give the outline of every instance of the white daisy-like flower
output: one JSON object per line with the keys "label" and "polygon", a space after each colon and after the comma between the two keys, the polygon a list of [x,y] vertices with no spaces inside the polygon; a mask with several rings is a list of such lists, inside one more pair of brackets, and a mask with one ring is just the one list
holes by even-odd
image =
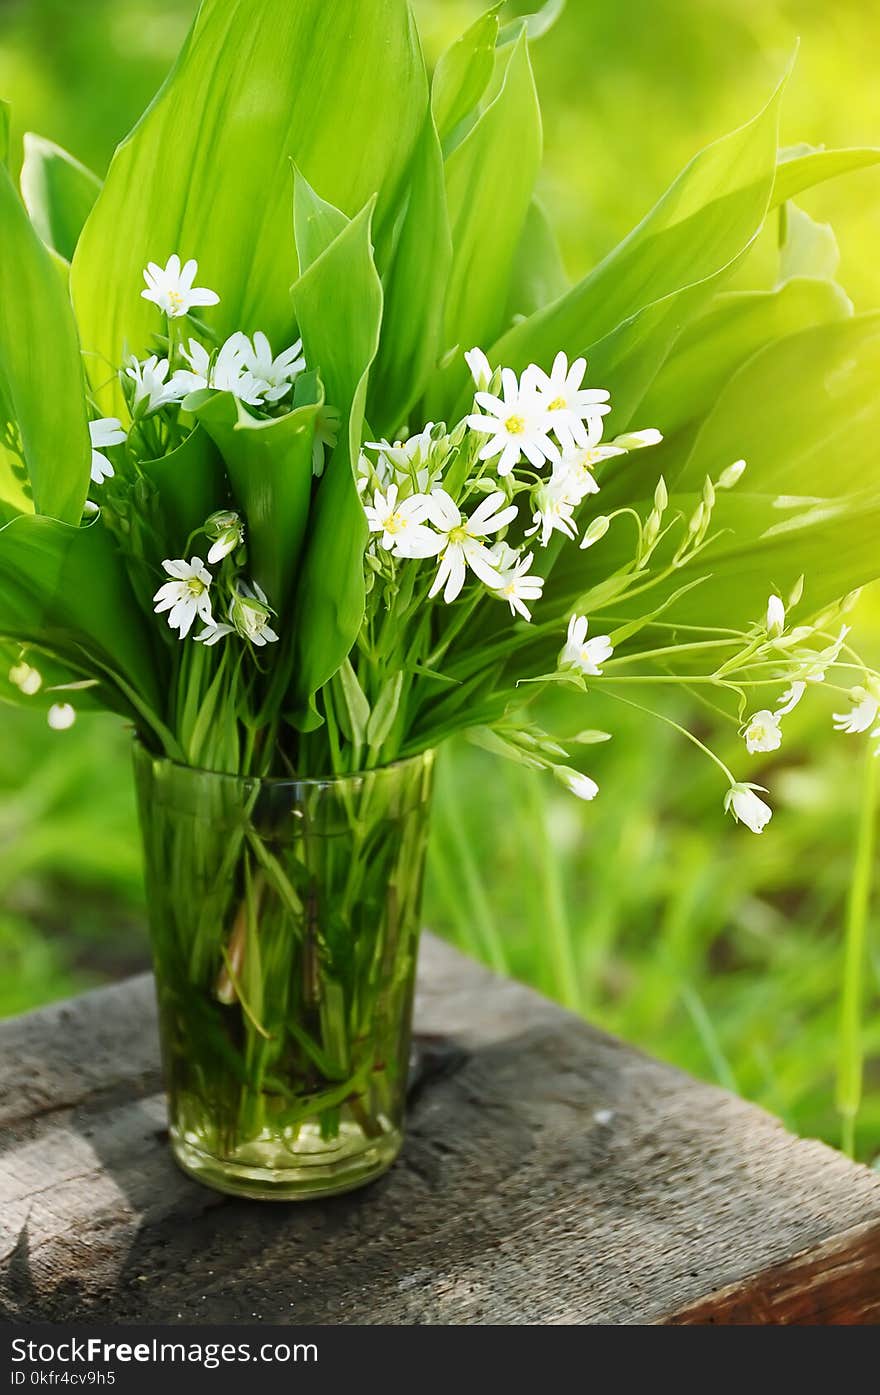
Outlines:
{"label": "white daisy-like flower", "polygon": [[532,496],[533,506],[533,527],[526,532],[527,538],[540,533],[540,544],[544,549],[548,546],[554,532],[558,531],[573,541],[579,535],[573,513],[584,497],[581,491],[581,482],[564,459],[555,463],[549,480],[535,489]]}
{"label": "white daisy-like flower", "polygon": [[154,596],[154,611],[158,614],[168,612],[168,625],[177,631],[181,640],[187,637],[197,617],[207,626],[213,625],[210,595],[212,577],[201,558],[195,556],[188,562],[183,559],[164,560],[163,567],[171,580],[163,584]]}
{"label": "white daisy-like flower", "polygon": [[117,418],[104,418],[89,422],[89,432],[92,449],[91,464],[91,480],[97,484],[102,484],[105,479],[114,477],[115,471],[111,461],[102,453],[103,449],[120,444],[126,440],[126,434]]}
{"label": "white daisy-like flower", "polygon": [[768,635],[774,638],[779,638],[783,635],[785,628],[786,615],[784,603],[780,597],[774,594],[769,598],[766,620],[766,628]]}
{"label": "white daisy-like flower", "polygon": [[868,730],[875,722],[880,711],[880,702],[877,697],[861,687],[855,687],[850,695],[854,705],[850,713],[834,713],[834,726],[836,730],[848,734],[859,734]]}
{"label": "white daisy-like flower", "polygon": [[758,791],[765,793],[764,787],[748,783],[736,783],[729,788],[725,797],[724,806],[725,812],[731,812],[736,822],[745,824],[753,833],[760,834],[771,820],[773,811],[768,804],[759,797]]}
{"label": "white daisy-like flower", "polygon": [[182,267],[180,257],[174,253],[168,260],[164,268],[153,262],[149,263],[143,274],[147,289],[140,292],[143,298],[154,303],[170,318],[179,318],[189,313],[190,309],[196,306],[211,306],[219,303],[219,297],[213,290],[192,286],[198,270],[197,261],[190,259]]}
{"label": "white daisy-like flower", "polygon": [[190,366],[190,371],[181,370],[175,376],[186,393],[194,392],[210,388],[216,391],[228,391],[246,404],[252,406],[263,406],[264,397],[262,385],[245,367],[244,352],[249,341],[245,335],[236,333],[226,340],[214,361],[206,348],[196,340],[190,338],[188,347],[182,350],[183,357]]}
{"label": "white daisy-like flower", "polygon": [[489,549],[503,583],[495,591],[499,597],[509,603],[512,615],[519,614],[527,621],[531,622],[532,616],[526,602],[534,602],[541,598],[545,582],[544,578],[529,573],[535,556],[531,553],[523,557],[502,540]]}
{"label": "white daisy-like flower", "polygon": [[273,613],[265,593],[255,581],[250,584],[239,582],[236,593],[230,603],[229,612],[229,620],[239,635],[259,648],[279,641],[279,636],[269,623]]}
{"label": "white daisy-like flower", "polygon": [[571,768],[559,766],[554,769],[554,775],[567,790],[581,800],[591,802],[599,795],[599,786],[592,778]]}
{"label": "white daisy-like flower", "polygon": [[125,371],[127,376],[134,384],[133,406],[135,415],[147,415],[167,405],[179,403],[189,390],[186,372],[176,373],[169,379],[169,359],[159,359],[156,354],[141,362],[133,354]]}
{"label": "white daisy-like flower", "polygon": [[806,692],[807,684],[802,681],[795,681],[781,696],[776,707],[776,715],[780,718],[791,713],[798,705]]}
{"label": "white daisy-like flower", "polygon": [[442,543],[436,534],[424,526],[428,513],[429,498],[418,493],[400,501],[398,484],[392,482],[385,493],[377,489],[374,493],[372,505],[365,505],[365,512],[370,532],[381,534],[379,545],[385,550],[405,558],[436,556]]}
{"label": "white daisy-like flower", "polygon": [[47,721],[50,729],[57,731],[69,730],[76,722],[76,711],[72,705],[64,703],[65,704],[55,704],[48,710]]}
{"label": "white daisy-like flower", "polygon": [[488,461],[498,457],[497,472],[500,477],[508,476],[524,456],[536,468],[560,458],[560,451],[549,435],[550,425],[548,414],[531,381],[521,383],[512,369],[503,369],[502,374],[503,399],[483,390],[476,394],[475,402],[487,415],[474,414],[467,418],[467,425],[472,429],[491,438],[478,454],[481,461]]}
{"label": "white daisy-like flower", "polygon": [[563,671],[575,671],[586,676],[601,676],[601,665],[609,659],[614,652],[610,637],[606,635],[587,638],[589,626],[587,616],[573,616],[569,623],[566,643],[559,656],[558,667]]}
{"label": "white daisy-like flower", "polygon": [[750,718],[743,732],[749,754],[766,753],[778,750],[782,743],[781,719],[779,714],[765,709],[757,712]]}
{"label": "white daisy-like flower", "polygon": [[484,392],[488,390],[491,384],[494,374],[488,359],[482,348],[475,347],[464,355],[468,367],[477,390]]}
{"label": "white daisy-like flower", "polygon": [[436,579],[429,594],[432,599],[442,590],[447,605],[455,601],[463,589],[469,568],[489,589],[498,590],[503,582],[492,552],[485,544],[485,539],[503,530],[516,518],[518,511],[515,505],[504,506],[507,502],[505,496],[500,490],[486,497],[468,519],[464,516],[446,490],[436,489],[429,498],[427,512],[428,520],[436,530],[440,563]]}
{"label": "white daisy-like flower", "polygon": [[582,385],[587,371],[587,361],[583,357],[576,360],[569,366],[567,354],[559,352],[549,375],[535,365],[531,365],[523,379],[537,392],[540,403],[547,415],[551,428],[564,447],[571,448],[577,445],[585,448],[590,444],[595,423],[610,412],[610,393],[603,389],[584,389]]}
{"label": "white daisy-like flower", "polygon": [[270,342],[264,333],[257,331],[252,340],[242,335],[239,344],[241,361],[245,371],[258,385],[266,401],[275,403],[288,394],[295,380],[304,370],[306,366],[302,340],[298,339],[295,343],[276,357],[272,353]]}

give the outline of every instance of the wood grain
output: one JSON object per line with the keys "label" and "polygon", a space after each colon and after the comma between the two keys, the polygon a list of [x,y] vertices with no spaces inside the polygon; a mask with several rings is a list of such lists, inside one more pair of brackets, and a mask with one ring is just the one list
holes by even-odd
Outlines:
{"label": "wood grain", "polygon": [[136,1322],[445,1323],[869,1322],[877,1318],[880,1179],[818,1143],[795,1140],[771,1116],[600,1034],[519,985],[501,981],[428,936],[423,951],[417,1019],[421,1050],[420,1076],[412,1092],[407,1146],[393,1172],[365,1192],[318,1204],[264,1205],[222,1198],[179,1173],[167,1150],[151,981],[143,977],[0,1025],[0,1315],[14,1319]]}

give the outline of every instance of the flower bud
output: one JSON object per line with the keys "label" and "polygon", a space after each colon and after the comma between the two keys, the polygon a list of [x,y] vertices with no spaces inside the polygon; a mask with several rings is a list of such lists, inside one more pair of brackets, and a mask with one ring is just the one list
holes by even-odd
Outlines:
{"label": "flower bud", "polygon": [[723,490],[730,490],[736,486],[742,477],[747,467],[746,460],[740,460],[723,471],[717,482],[717,488]]}
{"label": "flower bud", "polygon": [[587,529],[580,545],[581,550],[586,550],[604,538],[610,528],[610,519],[605,516],[598,516],[591,523]]}
{"label": "flower bud", "polygon": [[26,696],[34,696],[42,686],[42,675],[33,667],[23,661],[9,671],[9,681],[15,686]]}

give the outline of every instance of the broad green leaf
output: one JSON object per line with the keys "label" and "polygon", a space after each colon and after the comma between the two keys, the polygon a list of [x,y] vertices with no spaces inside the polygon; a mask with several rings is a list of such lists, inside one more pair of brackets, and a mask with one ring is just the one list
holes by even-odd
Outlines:
{"label": "broad green leaf", "polygon": [[[880,368],[880,315],[861,315],[809,329],[763,347],[734,375],[702,427],[688,459],[674,483],[676,489],[700,488],[704,475],[713,474],[740,457],[749,463],[743,487],[751,494],[763,494],[770,503],[779,495],[828,498],[866,489],[876,475],[876,444],[880,427],[880,402],[876,390]],[[776,520],[764,518],[760,532]]]}
{"label": "broad green leaf", "polygon": [[354,470],[361,442],[369,373],[378,349],[383,306],[382,287],[372,256],[371,227],[372,203],[358,215],[294,286],[293,301],[308,361],[319,365],[328,401],[343,413],[339,441],[319,486],[310,517],[307,544],[297,592],[297,621],[293,696],[298,720],[307,725],[315,719],[307,714],[313,695],[339,668],[355,643],[364,612],[363,554],[368,531],[355,481]]}
{"label": "broad green leaf", "polygon": [[320,197],[299,170],[294,170],[294,230],[295,246],[300,273],[304,273],[346,227],[351,220],[338,209]]}
{"label": "broad green leaf", "polygon": [[[258,420],[230,393],[216,393],[196,413],[223,456],[237,507],[246,520],[249,570],[287,626],[292,622],[289,603],[307,526],[312,486],[312,454],[316,419],[323,404],[322,400],[271,420]],[[212,507],[223,508],[223,499]]]}
{"label": "broad green leaf", "polygon": [[403,687],[404,675],[403,670],[398,670],[383,686],[372,712],[367,729],[367,742],[374,753],[379,752],[391,733],[397,716]]}
{"label": "broad green leaf", "polygon": [[160,706],[160,668],[156,658],[159,648],[141,616],[117,548],[109,532],[97,520],[80,528],[42,516],[21,516],[0,529],[0,637],[44,648],[72,667],[106,681],[108,670],[135,691],[156,712]]}
{"label": "broad green leaf", "polygon": [[338,677],[344,701],[337,709],[337,717],[344,732],[348,738],[358,749],[364,745],[371,716],[370,704],[364,693],[350,660],[346,658],[340,667]]}
{"label": "broad green leaf", "polygon": [[0,98],[0,163],[8,168],[9,164],[10,146],[11,112],[10,104]]}
{"label": "broad green leaf", "polygon": [[570,286],[555,233],[541,204],[536,200],[531,203],[513,267],[505,319],[509,323],[521,318],[528,318],[566,294]]}
{"label": "broad green leaf", "polygon": [[498,4],[482,16],[454,43],[442,54],[435,71],[432,86],[432,108],[439,137],[446,150],[447,141],[454,139],[457,128],[475,112],[491,81],[495,65],[495,49],[500,27],[498,12],[502,5]]}
{"label": "broad green leaf", "polygon": [[0,399],[13,425],[28,472],[36,511],[72,523],[79,523],[89,486],[91,456],[79,345],[69,300],[50,255],[34,229],[4,165],[0,167],[0,304],[3,313],[0,328]]}
{"label": "broad green leaf", "polygon": [[524,31],[530,40],[536,40],[542,37],[552,29],[565,10],[567,0],[546,0],[545,4],[535,13],[518,17],[505,26],[499,37],[499,44],[503,45],[515,41]]}
{"label": "broad green leaf", "polygon": [[[561,348],[573,356],[587,351],[615,394],[621,395],[623,382],[607,376],[611,368],[622,374],[624,364],[631,365],[636,381],[650,381],[651,361],[657,369],[682,325],[710,298],[720,278],[751,243],[763,223],[775,173],[780,86],[764,109],[745,126],[707,147],[691,161],[649,215],[594,271],[560,300],[509,331],[494,349],[491,359],[522,370],[531,360],[548,366]],[[626,411],[622,412],[618,424],[628,426]],[[591,347],[602,344],[600,355]]]}
{"label": "broad green leaf", "polygon": [[781,152],[770,207],[777,206],[805,191],[832,178],[880,163],[880,148],[865,147],[835,150],[805,149],[801,146],[787,156],[787,152]]}
{"label": "broad green leaf", "polygon": [[211,514],[227,506],[228,487],[221,458],[208,433],[199,424],[175,451],[168,455],[142,464],[141,469],[154,486],[158,494],[160,546],[171,549],[172,557],[183,556],[190,535],[201,527]]}
{"label": "broad green leaf", "polygon": [[[814,325],[830,323],[852,314],[852,306],[841,288],[828,281],[797,276],[771,292],[723,292],[715,298],[705,313],[688,325],[638,410],[644,424],[659,427],[667,438],[676,436],[687,423],[705,417],[734,373],[765,344]],[[633,461],[632,468],[644,471],[648,458]],[[652,451],[650,464],[657,458]]]}
{"label": "broad green leaf", "polygon": [[101,182],[91,171],[59,146],[32,133],[24,135],[24,158],[20,179],[22,196],[33,223],[43,241],[66,261],[70,262],[84,224],[101,189]]}
{"label": "broad green leaf", "polygon": [[809,215],[792,203],[785,205],[785,235],[780,250],[780,281],[786,281],[793,277],[816,277],[832,282],[839,268],[840,256],[835,234],[830,224],[821,224],[813,220]]}
{"label": "broad green leaf", "polygon": [[[453,253],[445,320],[445,348],[466,350],[492,342],[502,327],[512,271],[531,203],[542,154],[541,116],[525,37],[518,40],[501,72],[499,90],[468,135],[450,156],[446,166],[447,197],[452,231]],[[457,380],[464,376],[457,363]]]}
{"label": "broad green leaf", "polygon": [[378,356],[371,374],[368,417],[377,436],[394,433],[405,421],[413,404],[421,397],[441,354],[446,289],[452,257],[442,154],[430,111],[408,175],[409,197],[391,262],[383,278],[385,302],[381,343]]}
{"label": "broad green leaf", "polygon": [[[266,332],[273,344],[291,339],[293,320],[289,291],[298,270],[290,229],[291,159],[327,201],[351,216],[378,190],[377,227],[395,220],[401,186],[423,124],[427,101],[427,81],[414,23],[405,0],[206,0],[176,65],[161,92],[118,151],[76,251],[71,282],[84,347],[102,363],[119,363],[125,352],[143,352],[162,323],[155,307],[141,298],[143,269],[149,259],[163,263],[173,252],[199,260],[198,284],[215,289],[222,302],[205,317],[221,336],[237,330]],[[106,411],[119,395],[107,388],[99,395]]]}

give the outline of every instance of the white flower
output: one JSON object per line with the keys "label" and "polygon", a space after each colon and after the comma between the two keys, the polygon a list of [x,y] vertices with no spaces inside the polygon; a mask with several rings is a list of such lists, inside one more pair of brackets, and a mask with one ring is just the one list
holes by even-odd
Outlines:
{"label": "white flower", "polygon": [[122,430],[120,421],[115,418],[104,418],[89,422],[89,430],[92,449],[91,464],[91,478],[94,483],[101,484],[107,478],[112,478],[116,474],[113,465],[97,447],[107,448],[120,444],[126,440],[126,432]]}
{"label": "white flower", "polygon": [[725,812],[732,812],[735,821],[744,823],[754,833],[761,834],[772,818],[772,809],[754,791],[766,792],[762,786],[746,783],[736,783],[729,788],[726,795],[724,805]]}
{"label": "white flower", "polygon": [[556,767],[553,774],[570,792],[583,801],[591,802],[596,798],[599,792],[599,787],[596,782],[587,775],[567,767]]}
{"label": "white flower", "polygon": [[438,489],[430,495],[427,512],[429,521],[437,531],[440,564],[434,584],[429,594],[432,599],[443,589],[445,603],[450,604],[460,595],[466,580],[468,567],[491,589],[498,589],[503,582],[492,553],[482,540],[505,529],[519,513],[514,504],[504,508],[505,496],[500,490],[488,496],[479,505],[469,519],[464,516],[446,490]]}
{"label": "white flower", "polygon": [[769,635],[774,638],[779,638],[784,634],[786,616],[784,603],[778,595],[771,595],[768,604],[766,620],[766,628]]}
{"label": "white flower", "polygon": [[364,510],[371,533],[381,533],[380,546],[400,557],[410,558],[437,555],[441,542],[437,535],[423,525],[428,514],[429,498],[418,493],[400,501],[398,484],[390,484],[384,494],[378,488],[374,493],[372,505],[366,505]]}
{"label": "white flower", "polygon": [[492,438],[480,451],[479,460],[486,461],[499,457],[497,471],[500,477],[508,476],[524,455],[536,469],[559,458],[561,452],[549,436],[550,425],[548,415],[534,387],[525,381],[521,385],[512,369],[504,369],[502,373],[503,399],[483,391],[476,393],[476,402],[488,415],[473,415],[467,418],[467,426]]}
{"label": "white flower", "polygon": [[877,718],[880,705],[878,698],[861,687],[852,689],[850,697],[855,705],[850,713],[834,714],[834,725],[836,730],[848,734],[859,734],[868,730]]}
{"label": "white flower", "polygon": [[33,696],[41,689],[43,680],[40,672],[27,663],[23,661],[11,668],[8,675],[9,680],[24,696]]}
{"label": "white flower", "polygon": [[47,715],[48,726],[53,730],[62,731],[70,729],[76,721],[76,712],[71,704],[56,704],[49,708]]}
{"label": "white flower", "polygon": [[[133,354],[125,374],[135,385],[133,400],[134,415],[147,415],[167,405],[179,402],[188,392],[188,376],[184,373],[175,374],[168,380],[169,364],[168,358],[160,360],[156,354],[141,363]],[[145,404],[139,413],[140,404]]]}
{"label": "white flower", "polygon": [[533,493],[533,527],[525,532],[528,537],[540,532],[540,546],[547,547],[554,531],[558,531],[570,539],[577,538],[577,528],[574,518],[574,511],[584,496],[580,489],[590,489],[573,471],[567,459],[555,462],[549,481],[539,486]]}
{"label": "white flower", "polygon": [[240,516],[233,511],[221,511],[214,514],[205,522],[205,533],[209,540],[213,540],[207,559],[209,565],[216,565],[242,545],[244,541],[244,529]]}
{"label": "white flower", "polygon": [[586,423],[592,428],[595,422],[611,411],[609,391],[601,389],[586,389],[582,387],[587,368],[587,361],[580,357],[569,367],[567,355],[560,351],[549,375],[535,365],[529,367],[523,381],[536,390],[541,405],[547,414],[551,428],[563,446],[570,447],[577,445],[585,447],[591,442]]}
{"label": "white flower", "polygon": [[213,647],[225,638],[236,632],[233,626],[226,624],[211,623],[202,632],[194,636],[195,642],[200,643],[208,647]]}
{"label": "white flower", "polygon": [[765,709],[757,712],[750,718],[743,733],[747,748],[750,754],[765,753],[778,750],[782,742],[782,733],[780,723],[780,715]]}
{"label": "white flower", "polygon": [[477,389],[484,392],[488,390],[491,384],[493,376],[493,371],[486,355],[481,349],[476,347],[465,354],[465,359]]}
{"label": "white flower", "polygon": [[274,358],[267,336],[258,330],[252,340],[242,335],[239,344],[240,356],[244,370],[258,385],[265,400],[271,402],[278,402],[289,392],[294,381],[306,367],[302,340],[298,339],[294,344]]}
{"label": "white flower", "polygon": [[662,432],[652,428],[626,433],[615,438],[613,445],[617,447],[624,452],[631,452],[661,444],[663,440]]}
{"label": "white flower", "polygon": [[256,582],[248,584],[239,581],[237,592],[230,603],[229,612],[229,620],[239,635],[259,647],[278,642],[279,637],[269,624],[272,612],[265,594]]}
{"label": "white flower", "polygon": [[569,623],[566,643],[559,657],[558,666],[562,671],[573,670],[587,676],[601,676],[601,665],[611,657],[614,651],[609,636],[598,636],[587,640],[589,626],[587,617],[573,616]]}
{"label": "white flower", "polygon": [[153,262],[149,263],[143,274],[147,289],[141,292],[143,298],[154,303],[171,319],[187,315],[193,306],[210,306],[219,303],[218,295],[209,289],[192,286],[199,266],[195,260],[188,260],[182,268],[178,254],[172,254],[164,269]]}
{"label": "white flower", "polygon": [[531,612],[525,602],[540,600],[545,582],[543,578],[528,573],[534,559],[533,553],[522,557],[503,540],[490,549],[502,583],[496,590],[500,598],[508,601],[512,614],[520,614],[527,622],[532,620]]}
{"label": "white flower", "polygon": [[197,617],[207,625],[214,625],[209,594],[212,581],[212,576],[201,559],[194,555],[188,564],[184,559],[164,560],[163,569],[173,579],[161,586],[153,598],[155,613],[169,612],[168,623],[171,628],[178,630],[181,641],[188,635]]}
{"label": "white flower", "polygon": [[191,371],[181,370],[175,377],[188,393],[210,388],[219,391],[228,391],[248,405],[261,406],[264,399],[262,384],[245,368],[244,351],[249,342],[244,334],[236,333],[226,340],[213,362],[207,349],[195,340],[190,338],[188,348],[182,350],[183,356],[190,366]]}
{"label": "white flower", "polygon": [[797,707],[806,691],[807,683],[800,681],[795,681],[781,696],[776,708],[776,715],[780,718],[791,713]]}
{"label": "white flower", "polygon": [[[393,444],[386,440],[366,443],[366,448],[379,452],[379,459],[374,469],[379,482],[383,487],[395,479],[410,484],[417,483],[420,492],[427,492],[438,471],[428,471],[427,464],[434,445],[433,434],[436,425],[430,421],[420,433],[411,436],[405,441],[398,441]],[[371,466],[368,458],[364,457],[368,472]]]}

